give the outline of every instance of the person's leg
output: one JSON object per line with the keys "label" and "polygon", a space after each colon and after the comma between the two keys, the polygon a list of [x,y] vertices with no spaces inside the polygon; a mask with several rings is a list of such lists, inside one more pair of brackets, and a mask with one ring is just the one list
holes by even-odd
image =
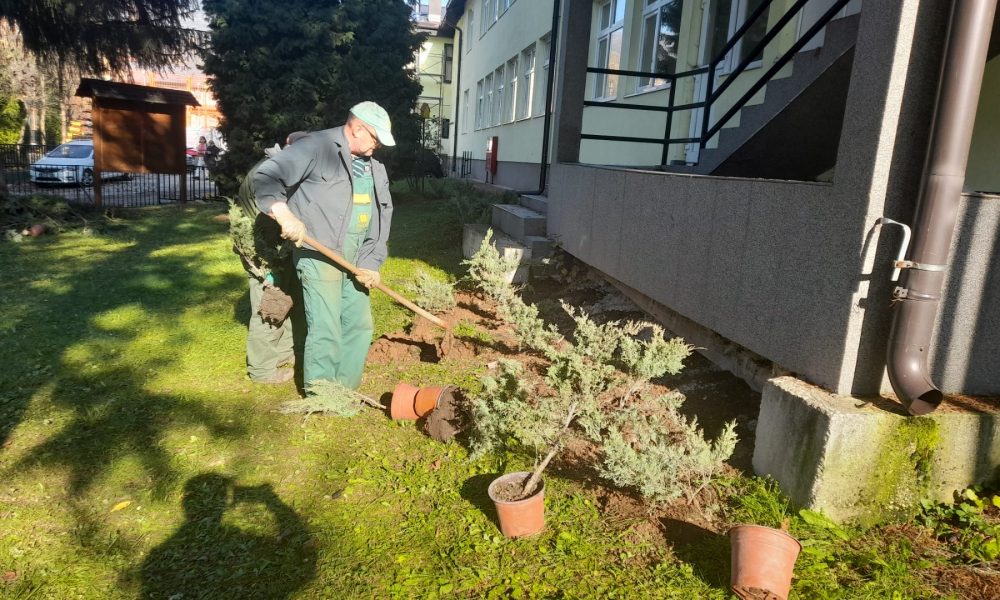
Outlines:
{"label": "person's leg", "polygon": [[264,321],[258,314],[263,293],[263,285],[255,277],[248,277],[250,295],[251,313],[249,322],[246,348],[247,356],[247,368],[249,377],[255,382],[272,381],[277,374],[277,368],[281,360],[288,352],[281,347],[282,329]]}
{"label": "person's leg", "polygon": [[341,324],[342,334],[341,357],[337,378],[346,386],[352,389],[360,387],[368,351],[371,345],[374,326],[370,306],[370,298],[368,290],[350,278],[346,278],[343,288]]}
{"label": "person's leg", "polygon": [[296,269],[301,283],[306,320],[306,336],[303,361],[303,378],[306,386],[319,379],[336,380],[340,361],[341,329],[341,293],[344,276],[342,272],[326,261],[319,253],[309,250],[295,250]]}

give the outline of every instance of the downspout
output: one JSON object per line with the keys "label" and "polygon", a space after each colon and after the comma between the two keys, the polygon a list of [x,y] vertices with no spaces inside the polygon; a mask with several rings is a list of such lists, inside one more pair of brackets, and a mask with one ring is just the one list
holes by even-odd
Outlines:
{"label": "downspout", "polygon": [[554,0],[550,35],[549,54],[549,67],[546,86],[545,107],[542,141],[539,186],[537,190],[527,191],[519,191],[518,194],[525,195],[542,195],[545,191],[549,158],[549,148],[552,111],[551,109],[556,65],[558,34],[561,0]]}
{"label": "downspout", "polygon": [[463,57],[462,47],[464,40],[464,33],[457,25],[444,18],[445,23],[454,28],[459,33],[459,39],[456,50],[458,58],[456,66],[457,70],[456,82],[454,98],[455,98],[455,132],[453,142],[453,152],[451,162],[451,171],[453,175],[456,171],[458,142],[460,131],[460,112],[462,95],[461,80],[462,57]]}
{"label": "downspout", "polygon": [[943,393],[934,385],[929,374],[928,353],[959,208],[992,27],[998,0],[954,0],[941,75],[928,155],[925,165],[914,228],[914,247],[909,261],[897,261],[893,266],[907,270],[904,284],[894,290],[895,309],[887,353],[887,370],[893,390],[912,415],[922,415],[934,411],[943,399]]}

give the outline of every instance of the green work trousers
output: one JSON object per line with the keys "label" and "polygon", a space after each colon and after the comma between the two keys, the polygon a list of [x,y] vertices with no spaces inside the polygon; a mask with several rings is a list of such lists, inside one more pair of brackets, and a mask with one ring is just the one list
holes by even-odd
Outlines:
{"label": "green work trousers", "polygon": [[259,313],[264,287],[262,283],[253,276],[248,276],[251,310],[246,347],[248,376],[255,381],[266,380],[274,375],[279,365],[293,362],[294,357],[292,321],[290,316],[277,326],[263,320]]}
{"label": "green work trousers", "polygon": [[[305,385],[322,379],[339,381],[352,390],[360,386],[367,354],[371,344],[374,327],[367,288],[356,282],[349,273],[317,252],[306,249],[296,249],[294,256],[296,267],[302,286],[307,329],[304,352],[303,376]],[[349,233],[346,237],[343,255],[350,263],[356,263],[357,253],[365,233]]]}

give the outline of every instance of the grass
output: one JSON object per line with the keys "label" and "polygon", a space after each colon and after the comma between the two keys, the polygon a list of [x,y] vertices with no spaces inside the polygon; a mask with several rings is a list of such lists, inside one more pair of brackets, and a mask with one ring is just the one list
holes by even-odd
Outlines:
{"label": "grass", "polygon": [[[470,462],[461,446],[434,443],[410,423],[395,423],[369,408],[353,419],[279,415],[274,409],[295,395],[294,386],[264,387],[249,384],[243,364],[247,308],[245,275],[229,247],[225,226],[213,219],[223,207],[210,205],[145,210],[103,233],[51,236],[0,245],[5,274],[0,284],[0,432],[0,597],[21,599],[230,598],[728,598],[728,542],[717,534],[673,551],[651,532],[645,517],[603,521],[592,492],[576,481],[547,477],[547,530],[534,539],[511,542],[500,536],[485,490],[488,483],[504,467],[494,459]],[[792,531],[825,547],[824,553],[802,555],[797,598],[909,598],[938,597],[909,571],[915,550],[877,534],[850,531],[847,541],[792,514]],[[419,268],[453,281],[459,273],[460,236],[447,203],[412,198],[398,205],[385,281],[400,290]],[[446,362],[371,366],[362,391],[379,398],[402,379],[415,384],[452,383],[475,392],[482,364]],[[747,520],[773,520],[790,512],[774,489],[753,479],[733,482],[747,501],[737,508]],[[380,294],[372,297],[378,335],[401,328],[411,317]]]}

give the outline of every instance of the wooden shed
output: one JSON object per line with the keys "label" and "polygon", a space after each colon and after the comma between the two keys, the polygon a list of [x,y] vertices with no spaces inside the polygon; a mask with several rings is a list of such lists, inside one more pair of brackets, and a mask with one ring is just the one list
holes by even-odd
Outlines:
{"label": "wooden shed", "polygon": [[95,202],[99,207],[102,203],[101,172],[127,172],[176,174],[180,176],[180,199],[183,203],[187,198],[187,185],[185,156],[186,144],[186,106],[199,106],[198,100],[189,92],[87,78],[82,78],[76,96],[92,98],[92,117],[94,136],[94,186]]}

